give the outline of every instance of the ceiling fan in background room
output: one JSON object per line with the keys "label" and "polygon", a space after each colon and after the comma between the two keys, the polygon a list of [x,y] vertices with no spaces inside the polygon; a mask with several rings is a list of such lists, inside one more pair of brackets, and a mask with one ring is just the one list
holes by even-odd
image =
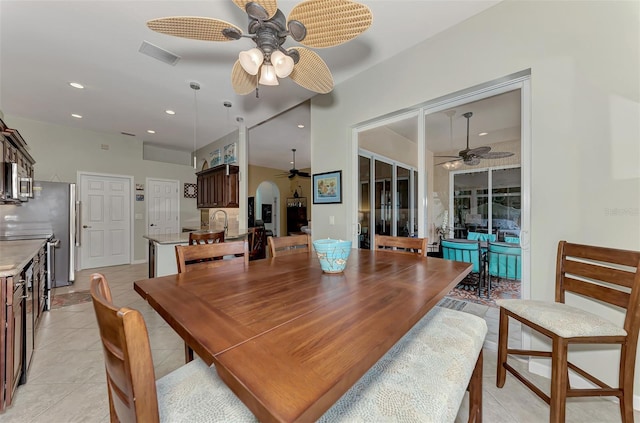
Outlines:
{"label": "ceiling fan in background room", "polygon": [[292,169],[290,169],[288,173],[283,174],[282,176],[286,176],[290,179],[293,179],[296,175],[302,177],[308,178],[312,176],[308,172],[303,172],[297,169],[295,163],[295,154],[296,150],[295,148],[291,149],[291,150],[293,154],[293,158],[292,162],[291,162],[293,166]]}
{"label": "ceiling fan in background room", "polygon": [[493,159],[504,158],[512,156],[515,153],[509,152],[491,152],[491,147],[487,146],[478,147],[473,149],[469,149],[469,141],[470,119],[474,113],[471,112],[467,112],[462,115],[467,119],[467,127],[466,148],[458,152],[458,156],[434,156],[441,158],[447,158],[452,159],[437,165],[443,165],[447,163],[453,163],[461,161],[468,166],[474,166],[479,164],[481,159]]}
{"label": "ceiling fan in background room", "polygon": [[356,37],[370,27],[373,15],[367,6],[347,0],[309,0],[301,2],[294,7],[287,18],[278,8],[276,0],[261,0],[257,1],[233,0],[236,5],[247,13],[249,19],[248,34],[244,34],[240,28],[230,23],[218,19],[202,17],[177,16],[154,19],[147,22],[148,27],[157,32],[174,36],[205,41],[231,41],[250,37],[257,46],[239,53],[239,58],[233,66],[231,75],[232,85],[237,94],[245,95],[257,89],[258,85],[278,85],[278,78],[289,77],[300,86],[318,93],[329,93],[333,88],[333,78],[327,65],[318,54],[308,48],[296,46],[285,49],[283,45],[289,36],[294,40],[305,46],[315,48],[332,47],[346,42]]}

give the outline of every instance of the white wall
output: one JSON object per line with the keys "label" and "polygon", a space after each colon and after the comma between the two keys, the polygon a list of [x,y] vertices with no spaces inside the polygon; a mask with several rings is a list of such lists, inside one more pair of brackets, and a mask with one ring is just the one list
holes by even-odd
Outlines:
{"label": "white wall", "polygon": [[[77,182],[77,171],[133,176],[135,183],[145,184],[146,177],[179,180],[180,196],[181,226],[187,226],[195,222],[200,222],[200,215],[196,207],[196,198],[183,198],[182,191],[183,183],[196,183],[196,177],[192,166],[172,164],[143,160],[143,150],[142,141],[129,136],[109,134],[62,126],[7,115],[5,122],[13,128],[18,129],[30,148],[30,153],[36,161],[35,170],[35,180]],[[143,220],[134,220],[134,238],[133,261],[142,261],[146,260],[147,240],[141,237],[146,234],[145,201],[133,201],[134,213],[143,215]],[[102,144],[107,145],[109,150],[102,150]]]}
{"label": "white wall", "polygon": [[[639,123],[640,71],[639,61],[640,3],[629,1],[506,1],[335,87],[331,94],[313,98],[311,112],[312,169],[315,173],[343,169],[343,203],[339,205],[313,205],[314,238],[332,237],[350,239],[355,216],[349,216],[358,194],[351,192],[350,181],[358,175],[351,165],[351,127],[379,116],[531,68],[532,189],[531,194],[531,299],[550,299],[554,297],[554,262],[558,240],[640,250],[640,127]],[[595,358],[593,354],[576,358],[576,362],[596,371],[599,377],[612,383],[617,371],[606,352]],[[600,307],[597,312],[618,321],[621,313]],[[636,371],[636,393],[640,392],[640,372]],[[335,216],[335,225],[329,225],[329,216]]]}

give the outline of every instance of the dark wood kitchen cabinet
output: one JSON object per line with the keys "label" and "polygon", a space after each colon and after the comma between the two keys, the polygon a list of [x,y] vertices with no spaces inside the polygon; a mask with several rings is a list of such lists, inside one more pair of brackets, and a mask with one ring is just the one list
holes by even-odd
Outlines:
{"label": "dark wood kitchen cabinet", "polygon": [[287,233],[290,235],[300,233],[302,226],[308,225],[307,214],[307,199],[304,197],[292,197],[287,199]]}
{"label": "dark wood kitchen cabinet", "polygon": [[46,284],[46,243],[35,252],[28,255],[27,264],[8,275],[0,277],[0,347],[0,411],[11,405],[17,386],[26,382],[29,367],[35,346],[36,330],[45,308]]}
{"label": "dark wood kitchen cabinet", "polygon": [[235,208],[239,207],[239,167],[234,165],[220,165],[197,173],[197,208]]}

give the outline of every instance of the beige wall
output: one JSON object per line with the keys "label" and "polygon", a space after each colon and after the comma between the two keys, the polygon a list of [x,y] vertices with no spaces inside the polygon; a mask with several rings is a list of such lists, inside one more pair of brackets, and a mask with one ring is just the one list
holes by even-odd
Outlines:
{"label": "beige wall", "polygon": [[[529,196],[531,215],[531,299],[548,299],[554,298],[554,262],[558,240],[562,239],[591,244],[640,250],[640,128],[638,124],[640,92],[639,63],[640,3],[632,1],[518,1],[506,0],[478,15],[336,86],[331,94],[313,98],[311,114],[312,167],[316,173],[342,168],[345,188],[343,204],[318,206],[326,213],[335,216],[335,226],[323,218],[314,218],[314,237],[350,238],[354,229],[353,203],[357,198],[350,185],[356,170],[352,169],[351,128],[363,122],[527,69],[531,70],[531,122],[531,165],[531,191]],[[612,382],[617,372],[609,353],[602,352],[595,358],[594,354],[576,354],[576,363],[592,369],[605,381]],[[595,311],[618,322],[621,313],[600,306]],[[640,373],[636,371],[636,392],[640,392]]]}
{"label": "beige wall", "polygon": [[[30,148],[30,152],[36,161],[35,170],[35,180],[77,182],[77,171],[132,176],[135,183],[145,184],[146,177],[179,180],[180,190],[184,183],[196,183],[194,169],[190,166],[172,164],[142,160],[142,141],[129,136],[115,135],[50,124],[7,115],[5,122],[12,127],[18,129]],[[147,241],[142,237],[146,232],[146,201],[133,201],[134,213],[145,217],[141,220],[134,220],[134,236],[133,261],[146,261]],[[196,198],[185,198],[180,194],[181,226],[189,226],[201,219],[196,208]],[[108,151],[101,148],[103,144],[108,146]]]}
{"label": "beige wall", "polygon": [[[286,225],[286,197],[293,197],[296,189],[300,192],[302,189],[302,196],[306,197],[308,206],[307,209],[308,219],[311,220],[311,205],[312,201],[311,194],[311,178],[296,177],[292,179],[282,175],[286,172],[278,169],[276,169],[250,165],[248,171],[249,171],[248,186],[248,197],[255,197],[257,188],[261,183],[266,181],[274,183],[278,187],[281,196],[280,207],[280,220],[281,236],[286,235],[285,231]],[[310,173],[310,169],[300,169],[301,171]]]}

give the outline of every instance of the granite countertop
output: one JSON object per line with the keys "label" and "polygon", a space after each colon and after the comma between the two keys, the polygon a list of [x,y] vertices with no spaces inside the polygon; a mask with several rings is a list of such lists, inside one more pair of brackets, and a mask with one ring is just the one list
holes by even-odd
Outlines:
{"label": "granite countertop", "polygon": [[36,239],[32,240],[0,241],[0,277],[16,276],[28,262],[38,253],[40,249],[47,241],[46,239]]}
{"label": "granite countertop", "polygon": [[[189,232],[182,232],[180,233],[169,234],[149,235],[145,235],[142,237],[157,243],[165,245],[187,243],[189,242]],[[225,236],[225,241],[233,241],[242,240],[246,239],[246,232],[241,234],[229,235]],[[193,231],[201,233],[209,231]]]}

